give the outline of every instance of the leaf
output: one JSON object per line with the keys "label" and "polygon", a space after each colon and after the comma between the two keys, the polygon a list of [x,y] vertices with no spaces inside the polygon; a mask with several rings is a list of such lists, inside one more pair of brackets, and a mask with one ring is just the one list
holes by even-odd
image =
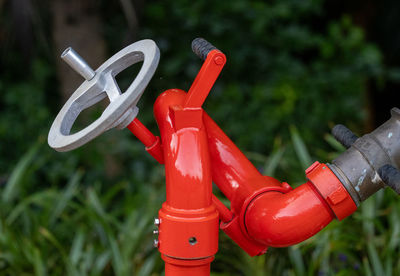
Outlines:
{"label": "leaf", "polygon": [[47,275],[45,266],[39,249],[35,247],[33,250],[33,264],[36,276],[43,276]]}
{"label": "leaf", "polygon": [[290,247],[288,251],[291,262],[295,269],[296,273],[297,276],[305,275],[305,267],[303,259],[300,251],[297,247],[293,246],[291,247]]}
{"label": "leaf", "polygon": [[148,256],[147,257],[143,264],[137,272],[136,275],[140,276],[144,276],[151,275],[152,270],[153,271],[156,260],[158,258],[158,253]]}
{"label": "leaf", "polygon": [[38,206],[45,207],[43,208],[48,209],[49,202],[53,202],[53,201],[56,197],[58,194],[53,190],[48,189],[43,191],[37,192],[28,197],[24,198],[18,205],[14,207],[7,217],[5,222],[9,225],[11,225],[18,217],[29,209],[31,204],[35,204]]}
{"label": "leaf", "polygon": [[374,275],[385,275],[384,271],[383,266],[380,259],[379,260],[378,254],[376,250],[375,245],[371,242],[370,241],[367,245],[369,259],[371,262],[372,268],[374,272]]}
{"label": "leaf", "polygon": [[114,236],[111,231],[107,231],[107,237],[110,248],[111,248],[113,268],[116,275],[125,275],[127,271],[123,261],[119,246]]}
{"label": "leaf", "polygon": [[102,273],[101,272],[106,266],[109,263],[111,255],[110,251],[106,251],[104,252],[98,256],[97,256],[96,260],[94,264],[93,271],[94,272],[98,274]]}
{"label": "leaf", "polygon": [[76,266],[82,255],[83,251],[83,247],[85,240],[85,232],[82,230],[84,229],[79,229],[76,234],[73,241],[72,240],[72,244],[69,256],[72,265]]}
{"label": "leaf", "polygon": [[97,194],[93,188],[89,188],[88,191],[87,196],[88,194],[88,202],[98,216],[105,220],[106,220],[107,216],[105,212],[98,196],[97,195]]}
{"label": "leaf", "polygon": [[335,139],[333,135],[327,133],[327,134],[324,135],[325,142],[326,141],[335,151],[340,152],[344,152],[346,149],[342,144]]}
{"label": "leaf", "polygon": [[291,127],[290,125],[290,132],[292,140],[293,145],[296,153],[300,161],[303,168],[304,169],[308,168],[311,164],[312,163],[310,155],[296,127],[292,125]]}
{"label": "leaf", "polygon": [[56,220],[64,210],[68,203],[74,195],[76,193],[77,187],[82,176],[82,172],[81,171],[77,171],[72,177],[68,183],[64,191],[61,191],[61,196],[57,201],[52,213],[50,217],[50,225],[53,225]]}
{"label": "leaf", "polygon": [[16,166],[12,172],[10,177],[2,194],[2,199],[5,203],[9,202],[13,200],[17,194],[20,187],[18,186],[21,184],[22,180],[25,175],[35,156],[37,152],[40,147],[40,143],[35,143],[30,149],[19,161]]}
{"label": "leaf", "polygon": [[47,229],[43,227],[40,227],[39,229],[39,233],[58,249],[63,256],[65,256],[65,253],[64,248],[51,232]]}
{"label": "leaf", "polygon": [[279,164],[283,157],[284,151],[285,153],[285,149],[284,147],[280,147],[273,152],[271,154],[269,157],[267,162],[265,163],[263,172],[264,174],[269,176],[273,176]]}

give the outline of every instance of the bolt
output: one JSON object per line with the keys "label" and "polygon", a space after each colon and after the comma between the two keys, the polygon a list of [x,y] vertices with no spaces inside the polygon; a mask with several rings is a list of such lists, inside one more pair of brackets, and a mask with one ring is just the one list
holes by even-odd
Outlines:
{"label": "bolt", "polygon": [[157,248],[158,248],[159,244],[159,241],[156,239],[154,239],[153,244],[154,247]]}
{"label": "bolt", "polygon": [[155,218],[154,221],[154,225],[159,226],[160,224],[160,219],[159,218]]}
{"label": "bolt", "polygon": [[156,229],[157,230],[153,230],[153,235],[158,235],[159,233],[160,232]]}

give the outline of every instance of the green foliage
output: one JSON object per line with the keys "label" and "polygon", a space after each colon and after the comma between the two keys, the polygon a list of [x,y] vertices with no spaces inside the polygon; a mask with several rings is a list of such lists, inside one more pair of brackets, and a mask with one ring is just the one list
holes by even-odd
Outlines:
{"label": "green foliage", "polygon": [[[105,189],[99,181],[86,186],[85,171],[79,170],[72,174],[65,187],[41,188],[36,187],[34,173],[29,166],[38,161],[38,150],[42,151],[45,145],[35,145],[25,154],[12,172],[12,177],[1,191],[2,199],[0,203],[0,275],[66,275],[98,275],[102,274],[119,275],[149,275],[149,271],[160,270],[162,266],[161,261],[152,247],[152,238],[151,229],[152,219],[163,199],[159,181],[163,175],[153,169],[153,177],[147,184],[132,188],[130,182],[126,180],[115,183],[112,187]],[[28,195],[16,191],[25,190]]]}
{"label": "green foliage", "polygon": [[203,36],[226,54],[228,61],[221,76],[206,102],[206,109],[238,145],[249,150],[265,153],[269,153],[276,135],[282,136],[285,140],[289,138],[288,125],[295,124],[307,144],[313,144],[318,148],[327,147],[320,138],[329,130],[329,122],[339,122],[349,124],[357,129],[362,129],[361,121],[367,117],[365,112],[366,84],[368,78],[382,76],[381,55],[376,47],[366,42],[362,30],[353,24],[350,17],[344,16],[338,20],[330,21],[326,20],[322,1],[305,1],[287,0],[275,2],[261,1],[234,1],[228,4],[223,1],[211,2],[203,0],[194,3],[181,0],[172,2],[156,1],[146,6],[143,26],[142,37],[152,37],[159,43],[162,55],[158,74],[162,79],[154,81],[159,91],[171,85],[187,90],[191,81],[197,72],[200,63],[189,50],[190,41],[197,36]]}
{"label": "green foliage", "polygon": [[28,79],[23,79],[19,81],[10,77],[0,79],[0,105],[1,109],[0,124],[0,135],[1,139],[0,156],[0,172],[3,173],[11,169],[10,160],[14,161],[18,159],[29,146],[34,143],[38,136],[49,128],[51,115],[46,100],[46,85],[50,78],[50,69],[49,64],[41,60],[37,59],[33,62],[31,70],[32,74]]}

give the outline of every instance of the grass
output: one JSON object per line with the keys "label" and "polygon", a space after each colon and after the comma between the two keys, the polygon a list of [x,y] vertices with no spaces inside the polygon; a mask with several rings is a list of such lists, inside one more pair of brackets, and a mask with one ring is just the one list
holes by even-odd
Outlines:
{"label": "grass", "polygon": [[[60,189],[45,187],[36,189],[30,186],[36,182],[34,171],[30,171],[30,165],[34,162],[39,148],[43,149],[44,145],[35,145],[21,159],[12,173],[6,185],[1,191],[2,199],[0,203],[0,275],[67,275],[148,275],[155,270],[161,271],[162,264],[152,246],[152,221],[162,201],[162,192],[157,191],[156,185],[140,186],[133,191],[127,187],[131,184],[122,180],[107,189],[99,182],[85,186],[85,171],[78,170],[72,174],[64,188]],[[35,191],[28,194],[18,192],[24,189]]]}
{"label": "grass", "polygon": [[[57,161],[55,155],[49,154],[44,142],[38,142],[31,147],[15,166],[4,186],[0,187],[0,275],[163,275],[163,265],[158,252],[152,248],[152,221],[164,199],[163,175],[161,166],[154,166],[139,185],[135,179],[125,176],[111,185],[106,181],[102,182],[98,179],[92,182],[88,169],[68,160]],[[342,222],[335,221],[314,237],[298,245],[287,248],[270,248],[265,255],[251,258],[233,243],[224,233],[220,233],[220,250],[212,264],[212,275],[400,275],[399,253],[400,231],[400,206],[396,195],[389,191],[381,191],[363,203],[356,213]],[[295,127],[290,127],[291,142],[285,144],[279,138],[275,139],[274,151],[267,157],[254,152],[246,154],[267,174],[278,176],[282,180],[291,180],[299,183],[304,181],[304,169],[312,163],[313,159]],[[44,172],[51,162],[63,162],[74,165],[65,170],[65,185],[56,182],[62,180]],[[328,135],[324,138],[332,147],[332,152],[320,152],[322,156],[334,157],[343,149]]]}

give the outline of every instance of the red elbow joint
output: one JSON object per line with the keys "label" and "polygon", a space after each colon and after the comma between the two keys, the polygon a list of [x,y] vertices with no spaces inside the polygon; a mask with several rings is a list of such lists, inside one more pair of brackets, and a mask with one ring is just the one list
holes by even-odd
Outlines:
{"label": "red elbow joint", "polygon": [[253,238],[249,236],[244,221],[245,214],[250,203],[255,199],[264,194],[273,194],[277,193],[282,194],[287,193],[293,189],[286,183],[282,183],[282,186],[267,186],[261,189],[256,191],[248,197],[243,204],[240,215],[234,216],[231,221],[225,222],[221,222],[220,228],[234,241],[245,251],[251,256],[262,255],[267,251],[269,245],[262,241],[258,241]]}
{"label": "red elbow joint", "polygon": [[[309,181],[293,190],[281,191],[265,191],[254,196],[249,197],[243,205],[241,215],[237,218],[243,235],[241,239],[242,244],[238,243],[241,247],[246,246],[251,250],[245,250],[251,255],[258,255],[266,251],[266,247],[285,247],[299,243],[309,238],[317,233],[330,223],[333,218],[342,219],[353,213],[357,207],[345,188],[339,180],[327,165],[316,162],[306,170],[306,174]],[[228,233],[229,229],[223,229],[230,236],[238,235],[236,230],[234,234]],[[242,241],[246,238],[246,244]],[[231,229],[236,229],[232,225]],[[265,250],[261,250],[263,245]],[[250,242],[252,246],[247,245]],[[237,222],[232,221],[232,224]]]}

